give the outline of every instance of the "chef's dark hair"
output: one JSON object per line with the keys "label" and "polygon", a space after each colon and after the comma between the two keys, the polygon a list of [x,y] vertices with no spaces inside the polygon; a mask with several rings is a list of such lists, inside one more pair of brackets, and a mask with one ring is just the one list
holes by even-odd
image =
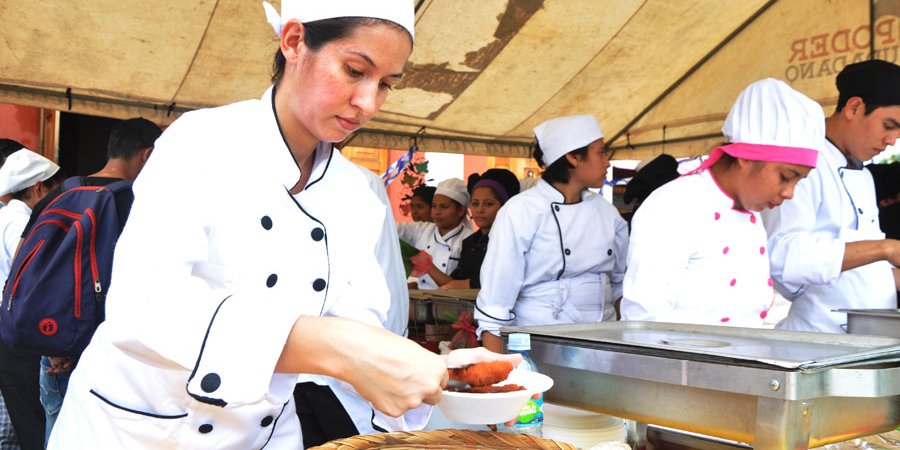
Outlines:
{"label": "chef's dark hair", "polygon": [[[544,168],[541,178],[548,183],[552,183],[556,182],[563,183],[568,183],[570,178],[570,171],[575,168],[565,157],[561,157],[546,167],[543,161],[543,153],[538,142],[534,144],[533,156],[539,167]],[[568,152],[567,154],[581,158],[585,158],[587,154],[588,145]]]}
{"label": "chef's dark hair", "polygon": [[128,160],[135,156],[140,151],[149,147],[153,147],[157,139],[162,134],[162,130],[155,123],[143,118],[132,118],[121,122],[114,126],[108,139],[107,150],[107,158],[117,158]]}
{"label": "chef's dark hair", "polygon": [[404,200],[410,200],[415,197],[418,197],[422,199],[425,204],[431,205],[436,189],[436,187],[425,185],[423,184],[412,190],[410,195],[404,197]]}
{"label": "chef's dark hair", "polygon": [[[391,21],[376,18],[358,17],[340,17],[303,23],[304,31],[304,45],[312,51],[318,51],[326,44],[331,41],[344,38],[350,35],[360,26],[372,26],[378,24],[386,24],[405,32],[412,42],[412,38],[404,27]],[[273,74],[271,80],[274,85],[278,85],[283,75],[286,63],[286,59],[279,48],[275,53],[273,65]]]}
{"label": "chef's dark hair", "polygon": [[[501,168],[492,168],[481,174],[474,173],[469,176],[467,182],[467,190],[471,196],[478,182],[485,179],[494,181],[500,185],[505,191],[507,200],[520,192],[520,184],[518,178],[509,170]],[[505,201],[500,202],[505,204]]]}

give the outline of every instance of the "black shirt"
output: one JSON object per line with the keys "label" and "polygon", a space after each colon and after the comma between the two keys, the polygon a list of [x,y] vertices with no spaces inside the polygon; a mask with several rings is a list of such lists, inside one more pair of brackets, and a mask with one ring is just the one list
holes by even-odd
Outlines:
{"label": "black shirt", "polygon": [[470,288],[480,288],[480,272],[482,264],[486,254],[489,239],[488,235],[484,234],[479,230],[463,240],[459,263],[456,269],[450,274],[451,278],[458,280],[470,279]]}

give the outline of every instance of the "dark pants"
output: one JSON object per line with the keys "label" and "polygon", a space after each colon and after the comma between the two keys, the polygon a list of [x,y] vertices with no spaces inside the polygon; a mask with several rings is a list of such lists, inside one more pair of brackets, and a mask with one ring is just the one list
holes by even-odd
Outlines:
{"label": "dark pants", "polygon": [[304,448],[307,448],[320,445],[332,440],[345,438],[359,434],[358,430],[339,400],[328,386],[322,386],[309,382],[296,384],[294,392],[296,407],[302,430]]}
{"label": "dark pants", "polygon": [[44,449],[45,417],[40,400],[39,371],[40,367],[40,356],[25,354],[11,349],[0,341],[0,391],[4,397],[10,418],[22,450],[40,450]]}

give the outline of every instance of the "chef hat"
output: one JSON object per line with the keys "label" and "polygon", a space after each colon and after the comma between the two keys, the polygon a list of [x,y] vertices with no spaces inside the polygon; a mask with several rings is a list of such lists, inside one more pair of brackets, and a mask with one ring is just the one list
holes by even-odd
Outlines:
{"label": "chef hat", "polygon": [[0,195],[4,195],[17,192],[50,178],[59,170],[59,166],[48,159],[30,150],[24,148],[10,155],[0,169]]}
{"label": "chef hat", "polygon": [[466,188],[466,184],[460,179],[456,178],[450,178],[439,183],[435,192],[435,195],[443,195],[448,197],[460,204],[464,208],[468,208],[469,200],[470,198]]}
{"label": "chef hat", "polygon": [[848,65],[836,76],[836,83],[839,93],[839,105],[843,106],[850,97],[861,97],[867,105],[886,106],[893,106],[900,105],[900,66],[883,60],[868,60]]}
{"label": "chef hat", "polygon": [[722,129],[724,135],[729,138],[731,144],[714,149],[708,158],[695,172],[708,168],[726,154],[747,160],[790,163],[815,168],[819,149],[825,142],[825,120],[823,111],[820,105],[779,80],[769,78],[752,83],[742,91],[727,117]]}
{"label": "chef hat", "polygon": [[409,32],[410,37],[414,37],[414,9],[412,0],[281,0],[281,15],[278,14],[270,3],[263,1],[263,6],[268,22],[280,37],[283,26],[292,19],[296,19],[302,23],[312,22],[320,20],[345,17],[373,18],[386,20],[398,24]]}
{"label": "chef hat", "polygon": [[595,117],[591,115],[576,115],[555,118],[544,122],[533,129],[543,155],[542,159],[545,166],[549,166],[569,152],[586,146],[603,137],[600,126]]}

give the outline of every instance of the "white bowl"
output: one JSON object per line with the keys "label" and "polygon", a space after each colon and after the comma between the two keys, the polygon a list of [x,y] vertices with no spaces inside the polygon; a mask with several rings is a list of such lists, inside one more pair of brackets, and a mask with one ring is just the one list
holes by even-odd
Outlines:
{"label": "white bowl", "polygon": [[525,390],[500,393],[466,393],[445,391],[442,396],[442,400],[438,405],[446,417],[453,421],[466,424],[491,424],[502,423],[516,418],[533,394],[545,392],[553,386],[553,380],[549,377],[539,373],[520,370],[513,370],[506,380],[495,384],[496,386],[514,383],[525,387]]}

